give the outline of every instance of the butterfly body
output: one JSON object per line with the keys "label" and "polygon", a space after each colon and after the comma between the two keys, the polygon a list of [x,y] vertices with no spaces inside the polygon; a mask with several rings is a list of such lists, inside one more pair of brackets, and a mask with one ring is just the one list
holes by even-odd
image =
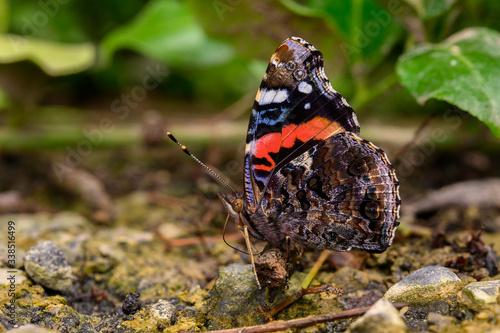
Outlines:
{"label": "butterfly body", "polygon": [[324,72],[322,54],[301,38],[291,37],[283,42],[273,54],[255,99],[246,139],[244,182],[245,186],[243,194],[220,195],[227,210],[249,234],[282,249],[300,251],[305,248],[318,248],[342,251],[357,249],[369,252],[381,252],[391,245],[398,222],[400,202],[398,181],[393,168],[384,152],[373,144],[359,137],[359,125],[355,113],[343,97],[332,88]]}

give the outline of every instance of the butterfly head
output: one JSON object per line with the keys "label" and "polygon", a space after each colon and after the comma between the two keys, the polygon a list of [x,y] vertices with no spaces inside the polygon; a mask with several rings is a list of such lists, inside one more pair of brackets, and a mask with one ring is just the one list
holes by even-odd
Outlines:
{"label": "butterfly head", "polygon": [[243,208],[243,201],[241,197],[241,195],[233,193],[231,194],[225,194],[219,193],[218,195],[229,214],[238,220],[239,220],[239,215]]}

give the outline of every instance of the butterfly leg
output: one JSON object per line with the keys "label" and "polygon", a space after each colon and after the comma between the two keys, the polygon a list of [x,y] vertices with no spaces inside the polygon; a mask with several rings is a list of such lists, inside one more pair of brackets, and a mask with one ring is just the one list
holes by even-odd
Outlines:
{"label": "butterfly leg", "polygon": [[239,226],[239,227],[243,234],[248,252],[249,252],[251,263],[253,270],[254,275],[258,288],[261,289],[261,287],[257,274],[254,257],[254,250],[249,238],[248,226],[244,225],[243,226]]}

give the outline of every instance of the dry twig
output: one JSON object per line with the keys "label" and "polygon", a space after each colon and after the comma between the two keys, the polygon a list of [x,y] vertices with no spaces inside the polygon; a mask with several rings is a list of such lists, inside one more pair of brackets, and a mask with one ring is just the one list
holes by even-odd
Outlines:
{"label": "dry twig", "polygon": [[[253,333],[272,332],[307,327],[315,325],[358,316],[362,315],[370,309],[370,307],[364,307],[360,308],[347,310],[341,312],[302,318],[279,322],[273,322],[268,324],[221,330],[209,331],[212,333]],[[410,303],[393,303],[393,306],[399,309],[412,304]]]}

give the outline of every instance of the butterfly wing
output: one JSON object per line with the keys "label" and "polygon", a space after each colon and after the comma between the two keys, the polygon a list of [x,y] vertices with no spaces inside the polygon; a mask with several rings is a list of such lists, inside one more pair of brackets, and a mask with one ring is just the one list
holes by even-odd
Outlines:
{"label": "butterfly wing", "polygon": [[[283,246],[284,239],[288,236],[291,245],[297,247],[301,246],[332,249],[342,251],[357,249],[369,252],[381,252],[391,245],[398,224],[400,202],[399,193],[399,184],[393,168],[384,152],[371,143],[352,133],[344,132],[335,135],[319,143],[305,153],[292,160],[273,175],[265,195],[264,202],[268,220],[267,228],[277,228],[273,231],[266,231],[270,235],[279,235],[280,239],[271,240],[275,245]],[[254,226],[258,229],[263,226]]]}
{"label": "butterfly wing", "polygon": [[245,166],[245,189],[244,198],[250,206],[260,205],[270,179],[277,170],[318,143],[335,134],[347,131],[359,134],[359,125],[354,112],[342,96],[332,88],[324,73],[322,54],[304,40],[294,37],[284,41],[272,56],[256,97],[251,116],[246,141]]}

